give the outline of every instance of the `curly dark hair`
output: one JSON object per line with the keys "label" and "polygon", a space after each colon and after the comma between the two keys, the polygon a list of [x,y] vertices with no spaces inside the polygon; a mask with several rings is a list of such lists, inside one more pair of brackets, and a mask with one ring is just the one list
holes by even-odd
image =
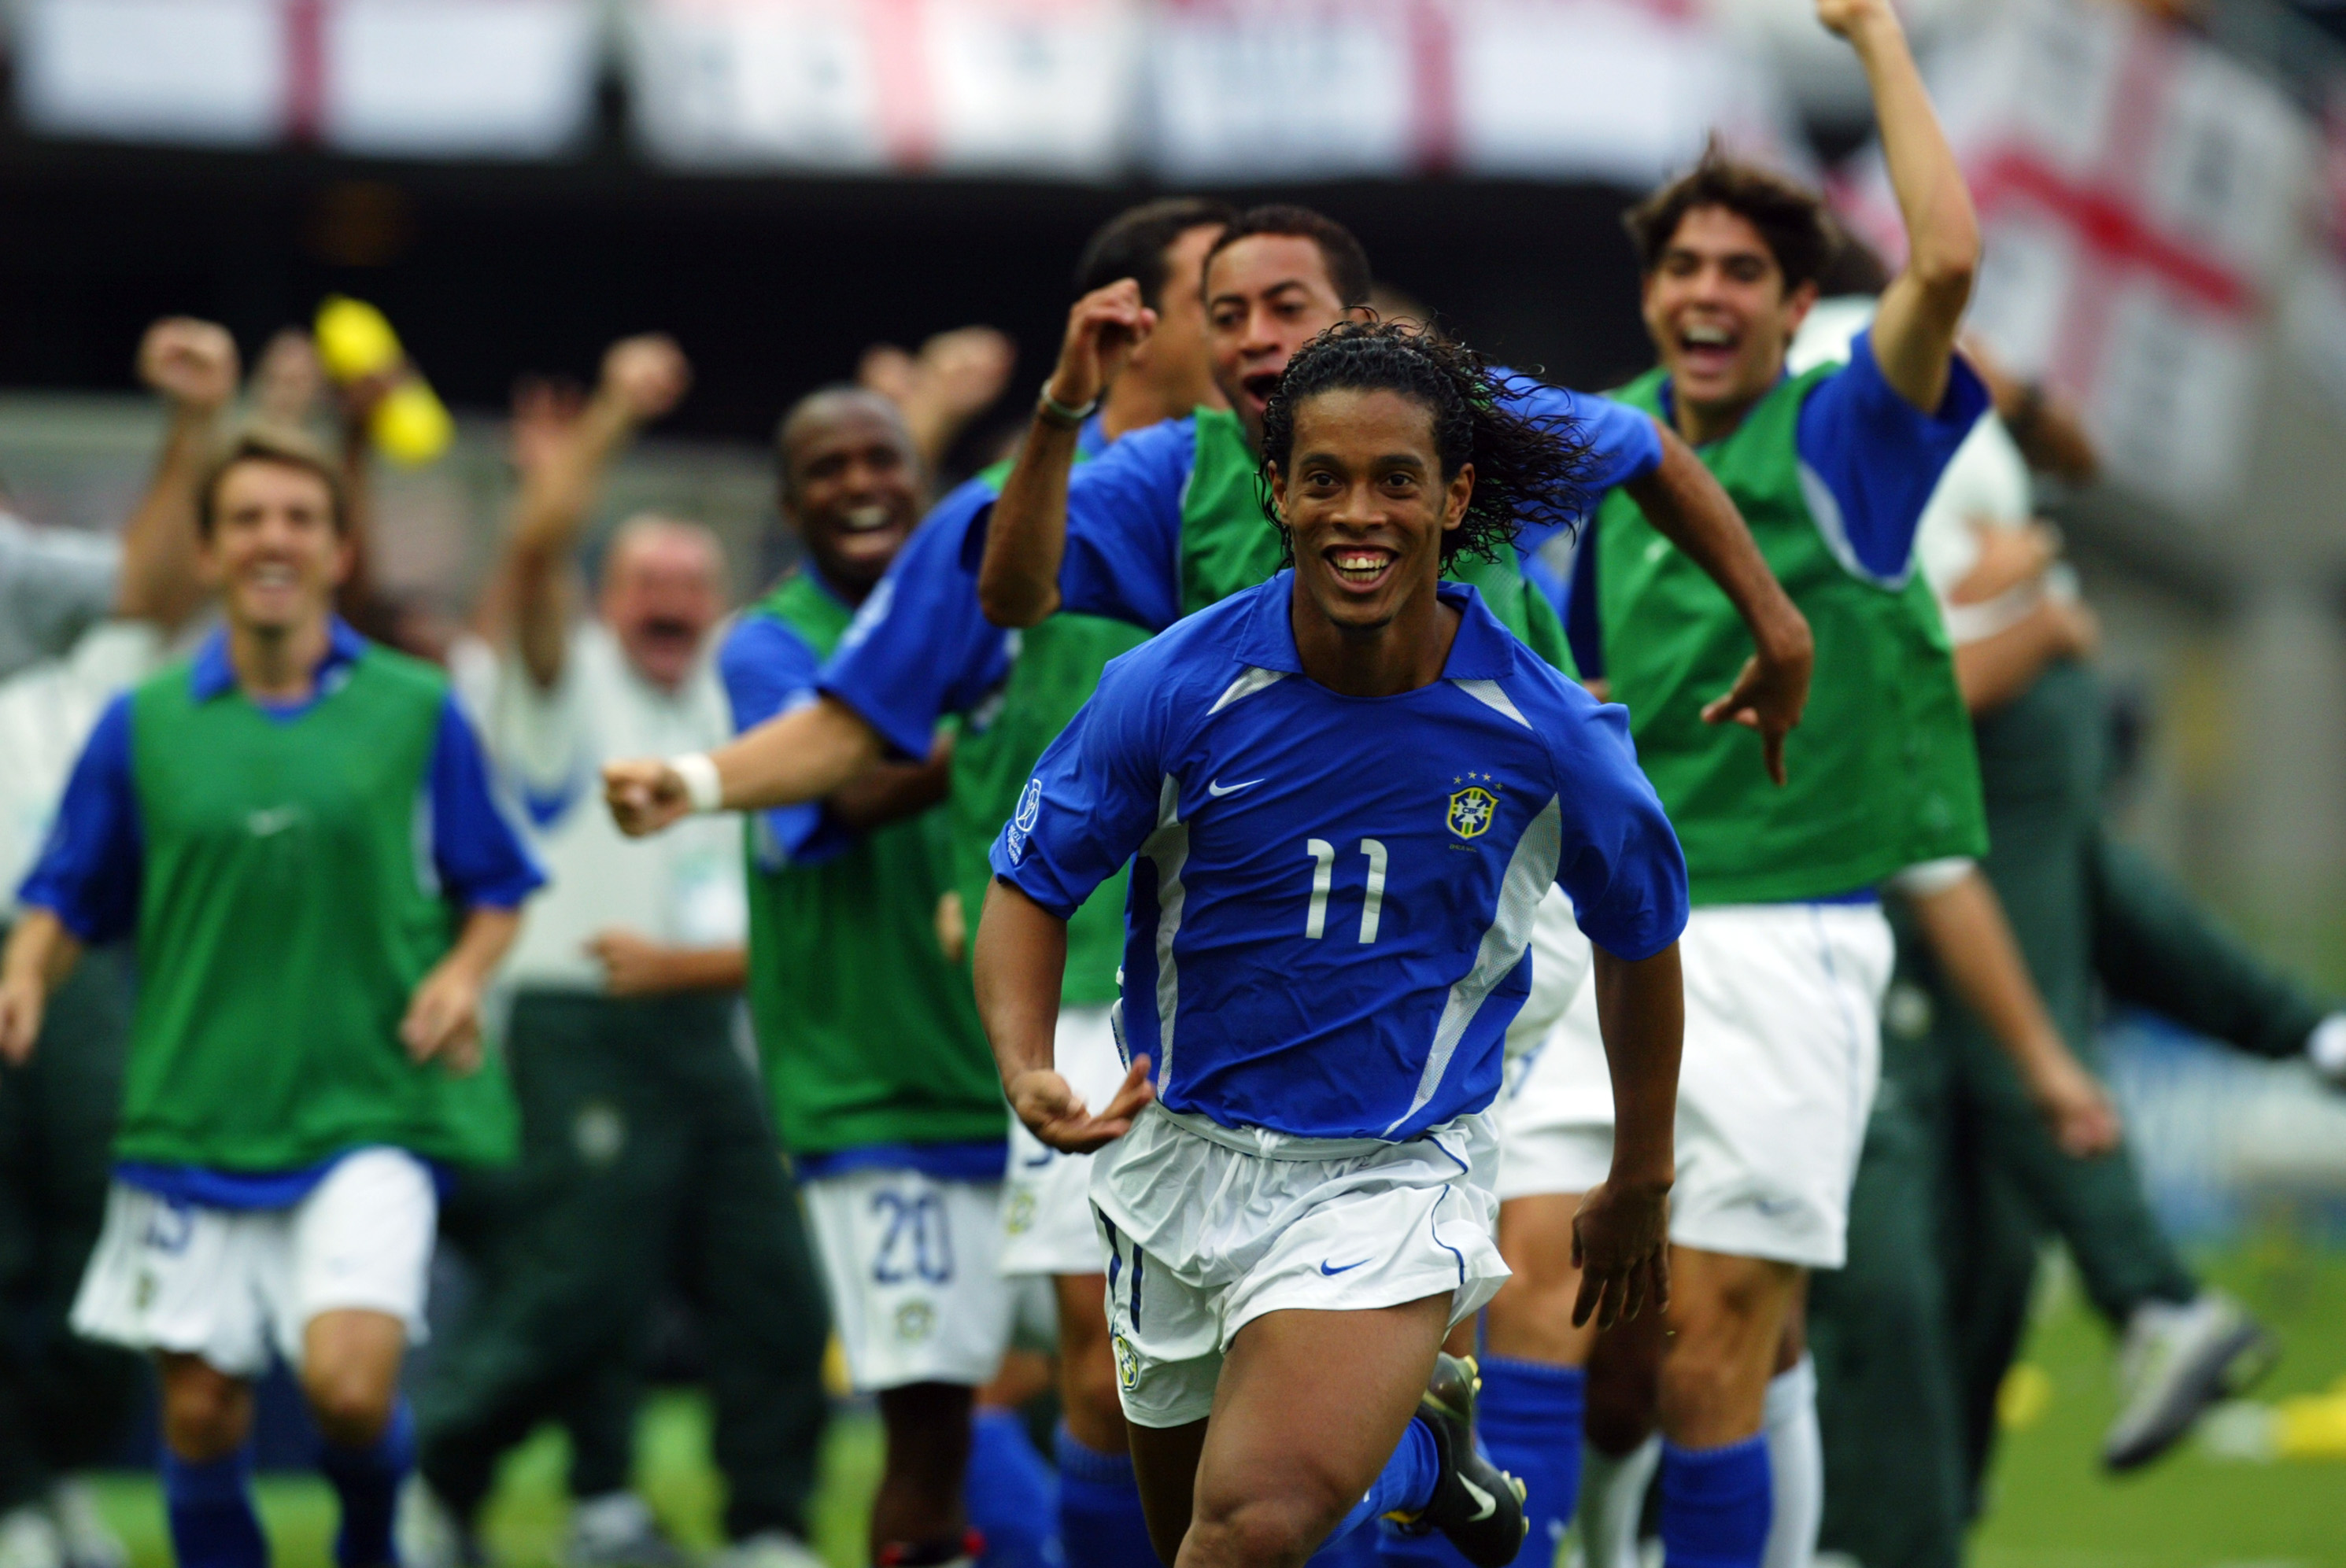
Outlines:
{"label": "curly dark hair", "polygon": [[1443,535],[1440,555],[1445,569],[1460,553],[1496,561],[1525,524],[1552,521],[1572,528],[1584,509],[1591,447],[1570,417],[1519,412],[1501,375],[1476,352],[1430,327],[1405,321],[1352,321],[1331,326],[1295,352],[1266,409],[1257,494],[1265,514],[1280,534],[1282,565],[1293,565],[1293,538],[1279,515],[1270,487],[1270,474],[1290,462],[1297,408],[1312,396],[1336,390],[1387,390],[1420,402],[1430,412],[1443,479],[1447,481],[1471,462],[1475,472],[1472,495],[1460,526]]}

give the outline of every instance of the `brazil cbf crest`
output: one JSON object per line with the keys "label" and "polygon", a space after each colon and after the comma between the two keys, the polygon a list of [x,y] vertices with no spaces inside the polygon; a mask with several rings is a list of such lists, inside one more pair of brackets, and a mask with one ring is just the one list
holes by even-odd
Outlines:
{"label": "brazil cbf crest", "polygon": [[1496,812],[1498,786],[1491,774],[1470,772],[1454,776],[1454,783],[1464,786],[1449,795],[1445,820],[1448,830],[1462,840],[1474,840],[1487,831]]}

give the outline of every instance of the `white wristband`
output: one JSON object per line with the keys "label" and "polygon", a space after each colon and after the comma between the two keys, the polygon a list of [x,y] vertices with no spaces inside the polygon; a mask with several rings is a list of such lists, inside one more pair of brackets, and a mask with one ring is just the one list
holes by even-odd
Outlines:
{"label": "white wristband", "polygon": [[2346,1087],[2346,1013],[2333,1013],[2323,1019],[2309,1037],[2307,1053],[2321,1074]]}
{"label": "white wristband", "polygon": [[668,765],[682,781],[691,811],[703,814],[718,812],[723,809],[723,789],[721,778],[713,759],[705,751],[676,756],[668,759]]}

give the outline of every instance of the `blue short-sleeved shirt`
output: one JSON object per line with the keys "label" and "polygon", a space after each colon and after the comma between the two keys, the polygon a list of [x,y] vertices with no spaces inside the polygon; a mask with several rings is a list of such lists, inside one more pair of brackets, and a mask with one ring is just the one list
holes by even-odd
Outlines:
{"label": "blue short-sleeved shirt", "polygon": [[[717,666],[729,699],[736,732],[744,732],[773,718],[817,700],[816,676],[821,662],[814,649],[796,629],[779,619],[753,609],[740,619],[720,646]],[[856,835],[835,820],[822,802],[817,799],[755,813],[755,856],[760,868],[770,871],[790,864],[815,864],[835,857],[854,845]],[[917,755],[926,756],[925,741]]]}
{"label": "blue short-sleeved shirt", "polygon": [[1151,1056],[1159,1096],[1169,1109],[1305,1137],[1405,1139],[1491,1102],[1499,1085],[1504,1033],[1527,993],[1532,913],[1551,881],[1565,888],[1590,940],[1625,959],[1645,958],[1677,940],[1688,910],[1685,864],[1670,823],[1636,761],[1624,709],[1598,702],[1523,647],[1466,585],[1443,584],[1441,596],[1463,616],[1440,681],[1387,699],[1346,698],[1303,677],[1290,622],[1291,572],[1198,614],[1109,665],[1096,694],[1046,754],[991,858],[995,873],[1062,918],[1131,858],[1122,1029],[1130,1054]]}
{"label": "blue short-sleeved shirt", "polygon": [[[1126,436],[1098,460],[1082,466],[1069,476],[1066,543],[1059,584],[1066,610],[1122,620],[1158,632],[1181,618],[1181,510],[1198,451],[1195,416],[1157,424]],[[1662,460],[1661,438],[1650,416],[1624,405],[1502,372],[1520,413],[1546,421],[1569,421],[1590,449],[1586,490],[1592,502],[1608,489],[1651,473]],[[1545,518],[1528,523],[1520,547],[1533,550],[1570,520]]]}
{"label": "blue short-sleeved shirt", "polygon": [[[50,838],[17,894],[23,905],[50,910],[79,940],[96,944],[128,935],[137,924],[145,846],[133,776],[130,697],[116,697],[100,718],[69,778]],[[517,909],[544,881],[543,873],[495,800],[477,737],[452,693],[444,702],[427,777],[432,861],[445,896],[464,908]],[[291,722],[333,691],[366,643],[339,618],[332,623],[328,651],[315,676],[316,695],[301,703],[261,707],[280,722]],[[188,677],[198,700],[210,700],[236,685],[224,632],[216,632],[198,651]]]}
{"label": "blue short-sleeved shirt", "polygon": [[[1948,386],[1936,411],[1917,409],[1889,383],[1872,350],[1871,327],[1852,341],[1848,363],[1813,387],[1800,410],[1795,440],[1810,508],[1838,560],[1851,572],[1887,586],[1902,585],[1912,568],[1914,536],[1924,509],[1952,456],[1989,406],[1989,393],[1975,372],[1959,353],[1952,361]],[[1596,606],[1595,553],[1585,543],[1576,554],[1565,622],[1576,661],[1587,679],[1604,675],[1601,630]],[[1666,382],[1660,393],[1666,410],[1673,406],[1672,388]]]}

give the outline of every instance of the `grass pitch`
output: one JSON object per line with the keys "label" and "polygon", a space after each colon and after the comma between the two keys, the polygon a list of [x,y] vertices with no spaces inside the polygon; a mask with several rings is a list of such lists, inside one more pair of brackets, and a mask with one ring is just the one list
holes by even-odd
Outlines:
{"label": "grass pitch", "polygon": [[[2108,1335],[2074,1292],[2055,1286],[2047,1295],[2006,1407],[2011,1420],[1995,1467],[1991,1513],[1974,1537],[1974,1568],[2346,1568],[2346,1457],[2259,1463],[2223,1459],[2190,1443],[2148,1471],[2122,1480],[2103,1475],[2096,1461],[2100,1435],[2115,1410]],[[2249,1246],[2211,1261],[2210,1277],[2242,1298],[2281,1335],[2284,1359],[2258,1399],[2326,1391],[2346,1377],[2346,1256],[2312,1254],[2274,1243]],[[699,1550],[718,1547],[721,1487],[709,1461],[705,1410],[694,1396],[674,1392],[647,1408],[639,1447],[639,1482],[678,1541]],[[563,1441],[549,1430],[508,1458],[484,1525],[496,1568],[551,1568],[566,1520]],[[814,1532],[818,1548],[836,1568],[860,1568],[864,1512],[878,1474],[879,1433],[870,1414],[849,1410],[831,1428]],[[323,1483],[310,1476],[267,1477],[260,1497],[277,1568],[330,1568],[334,1505]],[[171,1561],[158,1491],[149,1476],[122,1473],[104,1481],[106,1507],[133,1549],[136,1568],[168,1568]]]}

